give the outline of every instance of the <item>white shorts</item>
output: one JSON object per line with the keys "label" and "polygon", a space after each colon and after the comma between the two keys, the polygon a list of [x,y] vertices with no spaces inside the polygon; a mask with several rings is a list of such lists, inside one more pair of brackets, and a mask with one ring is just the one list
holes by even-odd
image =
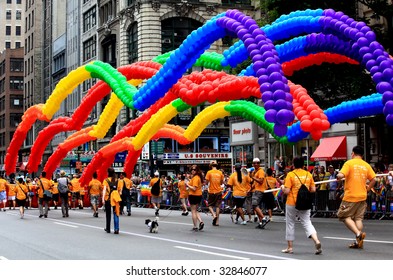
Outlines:
{"label": "white shorts", "polygon": [[15,196],[8,196],[8,200],[11,201],[15,201]]}

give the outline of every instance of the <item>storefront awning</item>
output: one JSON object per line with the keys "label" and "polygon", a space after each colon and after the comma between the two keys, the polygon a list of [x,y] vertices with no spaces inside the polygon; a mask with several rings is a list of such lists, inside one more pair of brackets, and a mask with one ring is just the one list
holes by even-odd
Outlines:
{"label": "storefront awning", "polygon": [[335,137],[325,138],[322,140],[320,144],[312,155],[311,158],[312,161],[325,161],[342,160],[346,160],[347,158],[347,153],[346,136],[338,136],[340,137]]}

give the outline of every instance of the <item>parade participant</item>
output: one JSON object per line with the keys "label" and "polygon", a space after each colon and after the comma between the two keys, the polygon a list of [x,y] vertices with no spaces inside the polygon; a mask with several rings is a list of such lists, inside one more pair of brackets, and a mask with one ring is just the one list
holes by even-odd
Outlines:
{"label": "parade participant", "polygon": [[222,189],[221,185],[223,184],[224,178],[223,172],[217,169],[218,164],[215,160],[210,162],[210,166],[211,170],[208,171],[205,178],[209,185],[208,188],[208,206],[209,210],[213,217],[212,226],[219,226],[219,220],[220,208],[222,200]]}
{"label": "parade participant", "polygon": [[6,191],[8,182],[5,180],[3,174],[0,174],[0,205],[1,203],[3,207],[2,208],[5,213],[6,210],[7,196]]}
{"label": "parade participant", "polygon": [[64,170],[60,170],[60,178],[58,178],[58,189],[60,197],[61,207],[63,219],[65,217],[69,217],[69,205],[68,196],[70,192],[70,187],[71,189],[72,185]]}
{"label": "parade participant", "polygon": [[[363,244],[366,234],[363,230],[363,220],[367,205],[366,201],[368,192],[375,185],[375,173],[370,165],[362,159],[364,152],[363,146],[354,146],[351,155],[351,159],[345,162],[342,168],[337,175],[337,179],[341,180],[345,178],[344,191],[344,195],[337,214],[339,220],[343,222],[350,231],[354,233],[356,238],[355,242],[349,245],[349,248],[358,249],[363,249]],[[365,184],[367,180],[369,180],[369,185]]]}
{"label": "parade participant", "polygon": [[251,188],[253,192],[252,197],[252,205],[259,219],[259,224],[256,228],[264,228],[264,227],[269,221],[267,217],[265,217],[261,209],[260,208],[261,200],[262,202],[263,192],[264,192],[266,187],[264,183],[265,177],[265,173],[261,167],[260,166],[260,159],[258,158],[254,158],[253,161],[254,170],[250,172],[250,176],[252,184]]}
{"label": "parade participant", "polygon": [[28,205],[27,209],[32,207],[32,201],[35,194],[35,188],[36,188],[35,184],[33,184],[34,181],[32,182],[31,178],[27,178],[26,181],[26,185],[28,189],[27,199]]}
{"label": "parade participant", "polygon": [[130,179],[126,177],[126,173],[122,172],[121,174],[120,172],[119,185],[119,192],[121,195],[122,200],[120,208],[120,213],[122,216],[123,212],[124,206],[126,206],[128,216],[131,216],[131,189],[133,184],[131,180]]}
{"label": "parade participant", "polygon": [[[188,197],[190,205],[192,215],[193,227],[193,231],[203,230],[204,226],[204,224],[198,211],[198,206],[200,203],[202,199],[202,184],[203,176],[198,166],[196,165],[192,165],[191,170],[191,179],[189,182],[185,183],[189,190],[189,197]],[[198,223],[199,221],[199,225],[198,227]]]}
{"label": "parade participant", "polygon": [[295,157],[293,160],[294,170],[287,174],[284,185],[281,188],[284,194],[287,195],[285,216],[286,220],[286,232],[287,248],[281,251],[285,253],[293,254],[293,242],[295,239],[295,227],[297,216],[302,226],[305,230],[306,236],[314,241],[316,250],[314,254],[321,254],[322,250],[321,243],[318,238],[317,233],[313,225],[312,226],[310,215],[311,209],[305,210],[299,210],[295,208],[298,193],[302,184],[304,184],[312,194],[316,191],[315,184],[311,173],[303,169],[304,165],[304,159],[301,157]]}
{"label": "parade participant", "polygon": [[118,181],[114,169],[110,167],[107,172],[108,172],[108,177],[103,182],[103,195],[102,193],[103,204],[105,205],[106,219],[106,227],[103,229],[108,233],[110,233],[111,219],[111,213],[113,210],[114,224],[114,234],[119,234],[119,227],[120,205],[121,198],[118,189]]}
{"label": "parade participant", "polygon": [[19,177],[17,181],[16,188],[15,187],[16,197],[16,202],[20,212],[20,218],[23,219],[24,217],[24,209],[26,202],[28,190],[27,186],[26,186],[22,177]]}
{"label": "parade participant", "polygon": [[155,177],[151,179],[149,185],[151,188],[151,202],[155,210],[155,216],[159,216],[160,204],[162,200],[162,186],[163,182],[162,181],[159,177],[159,172],[157,171],[155,171],[154,176]]}
{"label": "parade participant", "polygon": [[241,218],[243,220],[242,225],[246,225],[247,223],[244,216],[243,207],[248,191],[249,193],[251,180],[246,169],[242,169],[240,163],[235,163],[235,172],[231,174],[227,183],[233,190],[233,196],[236,209],[237,213]]}
{"label": "parade participant", "polygon": [[101,182],[97,179],[97,172],[94,172],[93,175],[93,179],[89,182],[88,187],[88,191],[90,198],[90,202],[93,209],[93,217],[98,217],[99,197],[103,190],[103,186]]}
{"label": "parade participant", "polygon": [[76,202],[78,202],[78,206],[80,210],[81,209],[80,200],[80,189],[81,187],[78,176],[77,174],[74,174],[72,179],[71,182],[72,187],[71,188],[72,200],[71,209],[76,209],[77,205],[76,206]]}
{"label": "parade participant", "polygon": [[53,187],[51,181],[46,178],[46,172],[42,171],[40,178],[37,181],[38,197],[39,205],[39,209],[40,215],[39,213],[39,218],[45,217],[46,218],[48,217],[48,213],[49,207],[50,197],[43,194],[46,191],[52,192],[51,191]]}
{"label": "parade participant", "polygon": [[187,207],[188,193],[187,187],[185,181],[186,176],[183,173],[181,176],[180,174],[180,179],[178,183],[179,197],[179,198],[181,202],[182,214],[183,216],[187,216],[189,214],[188,211]]}
{"label": "parade participant", "polygon": [[[274,197],[273,192],[267,192],[269,193],[264,193],[262,201],[266,207],[264,208],[268,210],[268,214],[271,222],[273,220],[272,213],[276,205],[275,206],[275,201]],[[277,179],[273,176],[273,170],[269,167],[266,172],[267,176],[265,181],[266,187],[267,190],[276,188],[277,183]]]}
{"label": "parade participant", "polygon": [[55,177],[51,182],[53,186],[52,191],[52,195],[53,193],[52,199],[55,211],[56,209],[57,211],[57,206],[59,198],[58,183],[57,179]]}
{"label": "parade participant", "polygon": [[14,211],[15,210],[16,204],[15,198],[16,194],[15,189],[16,185],[15,178],[15,174],[11,173],[9,177],[9,183],[7,184],[8,192],[8,198],[7,196],[9,209],[10,211],[12,207]]}

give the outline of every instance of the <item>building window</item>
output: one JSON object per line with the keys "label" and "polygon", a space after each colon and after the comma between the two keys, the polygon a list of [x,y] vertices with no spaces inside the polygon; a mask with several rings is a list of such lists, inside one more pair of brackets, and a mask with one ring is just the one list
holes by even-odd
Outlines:
{"label": "building window", "polygon": [[10,10],[6,10],[6,20],[11,20],[12,18],[12,11]]}
{"label": "building window", "polygon": [[12,108],[16,109],[21,108],[23,108],[23,102],[22,98],[24,97],[20,96],[11,95],[10,97],[11,107]]}
{"label": "building window", "polygon": [[12,4],[12,0],[7,0],[7,4]]}
{"label": "building window", "polygon": [[6,28],[6,36],[10,36],[11,34],[11,26],[7,25]]}
{"label": "building window", "polygon": [[15,48],[20,48],[21,46],[21,42],[15,42]]}
{"label": "building window", "polygon": [[14,58],[10,59],[10,71],[13,72],[23,72],[23,63],[24,59],[19,59]]}
{"label": "building window", "polygon": [[94,6],[93,8],[92,8],[83,14],[83,32],[86,32],[92,28],[92,27],[96,26],[96,10]]}
{"label": "building window", "polygon": [[22,115],[22,114],[15,113],[11,113],[10,116],[10,127],[17,127],[21,121]]}
{"label": "building window", "polygon": [[34,25],[34,11],[33,9],[31,16],[31,27],[35,26]]}
{"label": "building window", "polygon": [[96,38],[94,35],[93,37],[83,43],[83,60],[86,61],[96,56]]}
{"label": "building window", "polygon": [[85,4],[91,0],[83,0],[83,4]]}
{"label": "building window", "polygon": [[7,49],[11,48],[11,42],[10,41],[6,41],[5,44],[5,48]]}
{"label": "building window", "polygon": [[129,38],[128,44],[129,60],[129,64],[136,62],[138,59],[138,26],[137,22],[134,22],[131,26],[128,31],[128,40]]}
{"label": "building window", "polygon": [[16,0],[17,5],[18,4],[22,4],[22,0]]}
{"label": "building window", "polygon": [[16,36],[20,36],[21,34],[21,26],[16,26],[15,33]]}
{"label": "building window", "polygon": [[10,79],[10,89],[13,90],[23,90],[23,77],[15,76],[11,76]]}
{"label": "building window", "polygon": [[218,138],[216,137],[199,137],[198,140],[198,151],[201,152],[218,152]]}
{"label": "building window", "polygon": [[[1,81],[0,79],[0,93],[3,93],[5,90],[5,80],[4,77]],[[4,110],[4,107],[2,103],[0,105],[0,110]],[[1,103],[3,101],[1,100],[0,100]]]}
{"label": "building window", "polygon": [[22,11],[20,10],[16,10],[16,20],[21,20],[22,16]]}
{"label": "building window", "polygon": [[164,53],[177,49],[183,42],[192,31],[203,25],[199,22],[193,19],[182,17],[174,17],[166,19],[161,22],[162,36],[162,53]]}
{"label": "building window", "polygon": [[0,76],[3,76],[5,73],[5,61],[4,61],[0,63]]}

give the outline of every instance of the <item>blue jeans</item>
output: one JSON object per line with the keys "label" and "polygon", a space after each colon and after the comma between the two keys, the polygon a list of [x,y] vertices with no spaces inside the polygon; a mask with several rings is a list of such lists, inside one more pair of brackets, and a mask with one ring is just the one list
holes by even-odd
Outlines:
{"label": "blue jeans", "polygon": [[118,232],[119,228],[119,217],[120,216],[116,215],[115,207],[113,207],[113,211],[114,227],[115,232],[117,230]]}

